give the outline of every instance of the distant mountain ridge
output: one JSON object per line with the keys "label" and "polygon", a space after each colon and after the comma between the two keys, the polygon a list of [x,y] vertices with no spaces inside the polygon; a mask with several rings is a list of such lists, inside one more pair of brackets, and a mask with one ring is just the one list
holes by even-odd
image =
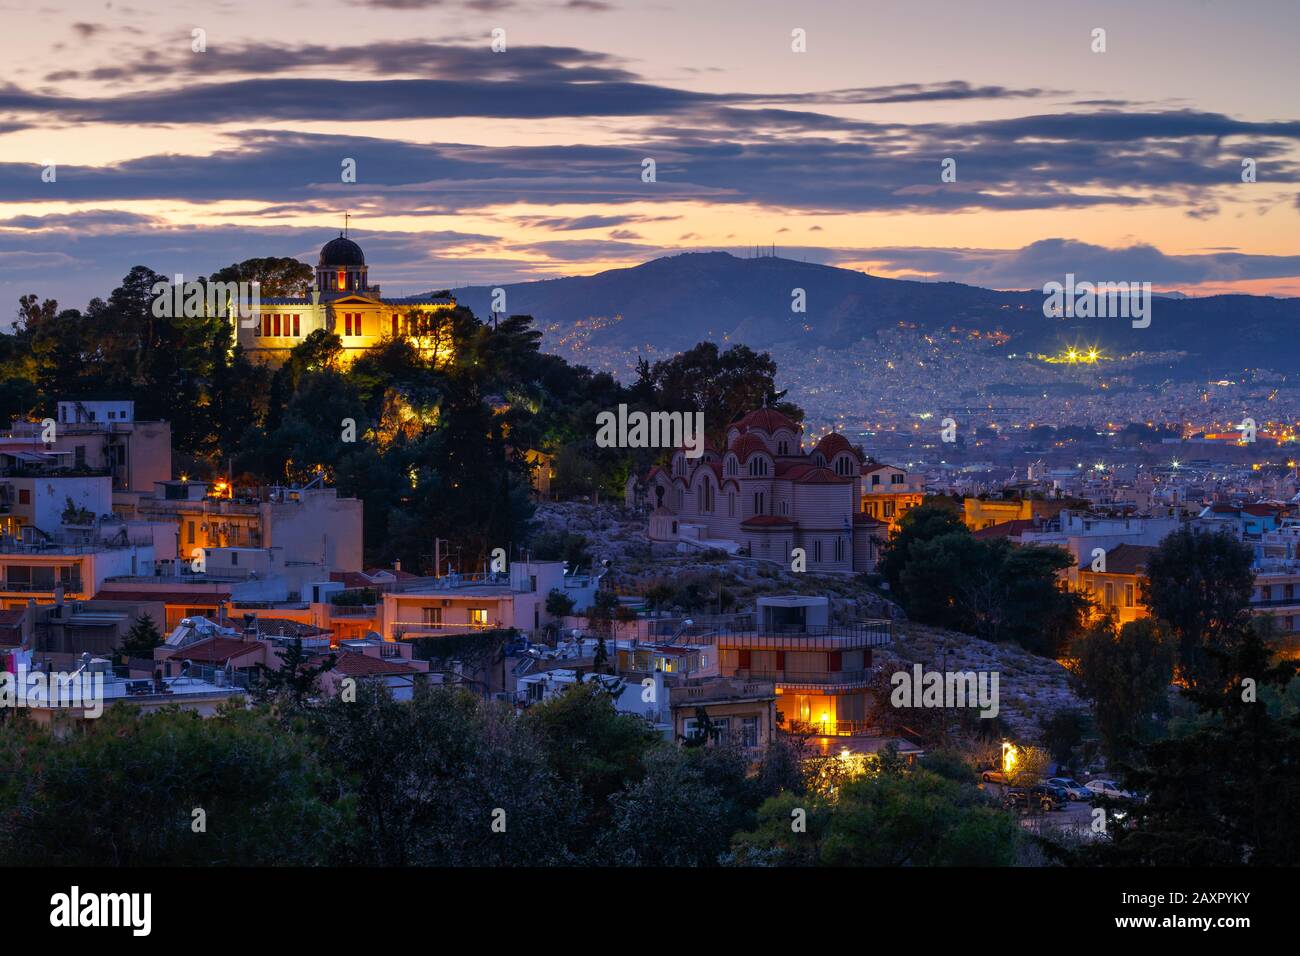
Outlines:
{"label": "distant mountain ridge", "polygon": [[[1186,351],[1185,371],[1197,373],[1259,366],[1280,371],[1300,371],[1300,299],[1228,294],[1194,298],[1153,295],[1151,326],[1137,330],[1124,318],[1050,319],[1043,314],[1044,295],[1041,291],[1004,292],[951,282],[928,282],[883,278],[847,269],[774,257],[741,258],[722,252],[681,254],[597,274],[505,285],[507,313],[531,314],[546,332],[548,349],[581,326],[588,345],[633,350],[652,344],[658,351],[686,349],[705,338],[776,350],[792,347],[846,348],[900,323],[927,329],[959,328],[1004,331],[1012,337],[1007,349],[1053,352],[1085,340],[1116,353]],[[457,299],[481,316],[489,314],[493,288],[472,286],[453,290]],[[804,290],[806,312],[791,311],[796,289]]]}

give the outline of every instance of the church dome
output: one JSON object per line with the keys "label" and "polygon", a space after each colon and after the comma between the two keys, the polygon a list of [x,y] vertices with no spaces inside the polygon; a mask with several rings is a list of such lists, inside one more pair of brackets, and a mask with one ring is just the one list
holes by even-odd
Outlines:
{"label": "church dome", "polygon": [[340,236],[329,241],[322,247],[319,258],[318,266],[365,266],[364,255],[359,245],[351,240]]}
{"label": "church dome", "polygon": [[848,451],[861,460],[856,451],[845,437],[837,432],[831,432],[823,436],[817,444],[815,450],[820,451],[826,460],[830,461],[837,455],[844,451]]}
{"label": "church dome", "polygon": [[728,426],[734,428],[743,434],[750,429],[758,429],[766,432],[769,436],[775,434],[778,429],[785,429],[795,434],[802,433],[802,427],[794,423],[790,418],[774,409],[764,407],[750,412]]}

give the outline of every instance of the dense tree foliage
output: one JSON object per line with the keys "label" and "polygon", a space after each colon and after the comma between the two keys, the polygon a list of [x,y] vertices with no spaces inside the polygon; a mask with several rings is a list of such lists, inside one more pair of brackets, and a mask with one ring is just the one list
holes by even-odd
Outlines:
{"label": "dense tree foliage", "polygon": [[120,866],[181,865],[306,865],[326,862],[335,852],[336,839],[347,817],[347,806],[328,800],[327,772],[313,756],[309,739],[285,733],[269,715],[235,708],[208,719],[174,709],[141,717],[132,708],[111,707],[90,732],[56,740],[20,718],[5,721],[0,729],[0,863],[11,865]]}
{"label": "dense tree foliage", "polygon": [[722,352],[714,342],[701,342],[692,349],[653,364],[643,359],[638,366],[638,379],[632,390],[636,398],[663,410],[703,412],[706,432],[715,447],[724,447],[726,426],[747,412],[763,407],[772,407],[798,421],[803,419],[803,409],[784,400],[786,392],[775,389],[776,364],[766,353],[757,353],[743,345],[736,345]]}
{"label": "dense tree foliage", "polygon": [[1110,615],[1095,622],[1073,644],[1070,668],[1073,682],[1080,695],[1091,702],[1094,723],[1106,755],[1114,761],[1128,757],[1133,748],[1162,734],[1165,719],[1169,713],[1169,694],[1174,668],[1174,650],[1161,634],[1154,621],[1145,618],[1118,626]]}
{"label": "dense tree foliage", "polygon": [[1179,677],[1190,687],[1201,687],[1217,673],[1211,657],[1215,650],[1226,651],[1242,637],[1250,612],[1248,606],[1254,582],[1251,547],[1226,534],[1204,533],[1185,528],[1167,536],[1148,560],[1143,596],[1162,632],[1176,644]]}
{"label": "dense tree foliage", "polygon": [[965,529],[960,513],[955,509],[940,502],[925,502],[919,506],[910,510],[900,519],[898,532],[892,536],[883,550],[878,569],[893,589],[898,590],[901,585],[902,572],[910,560],[913,546],[952,533],[959,533]]}
{"label": "dense tree foliage", "polygon": [[1229,650],[1210,648],[1206,658],[1214,676],[1208,688],[1186,691],[1199,710],[1199,719],[1166,738],[1147,743],[1132,755],[1124,772],[1125,783],[1145,794],[1145,800],[1124,803],[1122,814],[1108,813],[1109,839],[1073,855],[1081,862],[1127,865],[1183,866],[1292,865],[1300,858],[1300,821],[1291,809],[1300,801],[1300,710],[1285,704],[1297,690],[1299,664],[1294,660],[1276,661],[1261,629],[1251,627],[1242,631]]}
{"label": "dense tree foliage", "polygon": [[985,866],[1010,865],[1016,861],[1019,828],[1014,817],[992,806],[971,778],[963,781],[920,767],[865,776],[844,785],[836,800],[786,794],[768,800],[759,808],[757,828],[734,837],[732,862],[742,865],[910,866]]}
{"label": "dense tree foliage", "polygon": [[882,573],[897,580],[896,591],[909,615],[920,622],[969,633],[988,641],[1013,642],[1037,653],[1055,657],[1081,629],[1087,602],[1081,595],[1061,587],[1060,573],[1071,565],[1070,553],[1055,547],[1016,547],[1005,539],[984,540],[974,537],[948,509],[935,505],[923,505],[907,513],[882,562]]}
{"label": "dense tree foliage", "polygon": [[[367,563],[387,564],[399,558],[407,569],[432,572],[432,540],[443,538],[461,570],[477,570],[497,546],[515,556],[532,535],[529,484],[533,468],[552,467],[555,494],[621,497],[626,478],[665,458],[667,450],[596,447],[596,415],[622,404],[648,411],[703,411],[715,433],[738,414],[767,402],[801,418],[774,387],[775,365],[768,355],[705,343],[682,355],[645,365],[633,387],[539,351],[540,334],[528,316],[508,316],[488,325],[461,307],[441,313],[418,336],[419,350],[406,338],[388,340],[348,365],[339,336],[318,329],[299,343],[279,370],[260,364],[234,345],[230,318],[220,314],[155,316],[153,286],[167,278],[137,265],[108,296],[76,311],[30,294],[20,298],[15,332],[0,335],[0,415],[45,418],[60,399],[134,399],[138,418],[170,421],[178,469],[202,478],[232,468],[238,486],[309,480],[321,473],[344,493],[364,499]],[[311,277],[311,268],[293,259],[263,258],[228,265],[199,283],[256,281],[266,296],[301,294]]]}
{"label": "dense tree foliage", "polygon": [[685,752],[638,718],[615,712],[611,696],[596,683],[583,683],[517,717],[511,709],[461,689],[421,681],[409,701],[396,701],[382,685],[362,682],[353,698],[306,699],[301,707],[230,707],[209,720],[173,708],[147,715],[128,705],[111,708],[84,732],[58,738],[18,714],[0,722],[0,864],[113,865],[251,865],[320,864],[399,865],[718,864],[734,833],[753,827],[759,805],[794,779],[785,749],[774,745],[758,766],[728,742]]}
{"label": "dense tree foliage", "polygon": [[577,820],[577,793],[572,784],[560,779],[547,765],[529,726],[501,707],[484,703],[466,691],[443,689],[420,682],[410,703],[395,702],[380,686],[361,685],[355,703],[334,698],[309,719],[320,740],[323,761],[336,770],[354,816],[347,842],[341,849],[344,862],[368,865],[546,865],[572,862],[566,843]]}

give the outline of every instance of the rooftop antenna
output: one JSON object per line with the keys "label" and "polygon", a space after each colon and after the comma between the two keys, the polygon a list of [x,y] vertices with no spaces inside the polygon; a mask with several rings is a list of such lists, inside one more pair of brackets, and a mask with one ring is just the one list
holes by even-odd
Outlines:
{"label": "rooftop antenna", "polygon": [[348,211],[345,210],[345,226],[342,235],[346,238],[348,229],[350,215]]}

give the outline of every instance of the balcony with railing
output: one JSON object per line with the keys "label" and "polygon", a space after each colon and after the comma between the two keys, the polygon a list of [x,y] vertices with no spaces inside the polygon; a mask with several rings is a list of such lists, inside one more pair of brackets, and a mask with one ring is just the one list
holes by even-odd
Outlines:
{"label": "balcony with railing", "polygon": [[53,594],[60,587],[68,594],[82,593],[83,587],[82,578],[72,578],[63,580],[47,581],[6,581],[0,582],[0,592],[13,593]]}
{"label": "balcony with railing", "polygon": [[107,537],[88,540],[80,536],[53,535],[38,539],[25,541],[6,536],[0,537],[0,555],[17,555],[48,556],[93,554],[126,549],[149,547],[153,545],[152,538],[134,537]]}
{"label": "balcony with railing", "polygon": [[196,585],[205,584],[218,585],[242,582],[251,579],[247,569],[214,569],[210,571],[196,572],[184,572],[177,574],[156,574],[114,575],[106,580],[114,583],[184,585]]}
{"label": "balcony with railing", "polygon": [[884,619],[825,625],[802,625],[794,627],[778,627],[760,624],[752,615],[737,615],[733,619],[711,622],[692,619],[690,624],[680,621],[651,621],[647,636],[651,642],[666,645],[713,646],[723,649],[783,650],[806,651],[838,651],[885,646],[892,642],[892,621]]}
{"label": "balcony with railing", "polygon": [[892,641],[892,623],[887,621],[842,625],[807,626],[796,629],[764,628],[748,629],[741,631],[724,631],[717,634],[714,642],[719,649],[752,650],[839,651],[885,646]]}
{"label": "balcony with railing", "polygon": [[510,572],[475,572],[473,573],[452,573],[437,577],[425,577],[403,580],[392,587],[391,593],[399,594],[452,592],[463,589],[485,588],[513,590],[523,593],[531,589],[527,577],[524,581],[524,587],[516,588],[513,584]]}
{"label": "balcony with railing", "polygon": [[670,688],[671,701],[674,706],[679,706],[760,698],[775,698],[775,686],[773,681],[717,678],[694,683],[689,683]]}
{"label": "balcony with railing", "polygon": [[784,689],[814,689],[832,687],[842,688],[855,687],[866,687],[875,672],[873,668],[862,668],[847,670],[807,670],[738,668],[729,674],[724,675],[747,681],[766,681],[774,683]]}
{"label": "balcony with railing", "polygon": [[234,616],[246,611],[262,611],[266,610],[285,611],[306,611],[310,609],[310,603],[301,599],[300,595],[295,592],[289,592],[284,600],[232,600],[229,607],[229,613]]}
{"label": "balcony with railing", "polygon": [[330,604],[330,617],[335,618],[370,618],[375,616],[378,607],[374,604],[345,605],[341,604]]}
{"label": "balcony with railing", "polygon": [[1300,607],[1300,595],[1290,597],[1259,599],[1252,599],[1249,604],[1249,608],[1270,608],[1293,607]]}
{"label": "balcony with railing", "polygon": [[843,720],[829,720],[822,721],[798,721],[788,720],[778,725],[788,733],[801,736],[867,736],[876,733],[878,729],[875,725],[867,721]]}
{"label": "balcony with railing", "polygon": [[467,635],[502,629],[497,625],[489,624],[453,623],[406,622],[399,621],[391,624],[391,633],[395,640],[409,640],[424,637],[446,637]]}

